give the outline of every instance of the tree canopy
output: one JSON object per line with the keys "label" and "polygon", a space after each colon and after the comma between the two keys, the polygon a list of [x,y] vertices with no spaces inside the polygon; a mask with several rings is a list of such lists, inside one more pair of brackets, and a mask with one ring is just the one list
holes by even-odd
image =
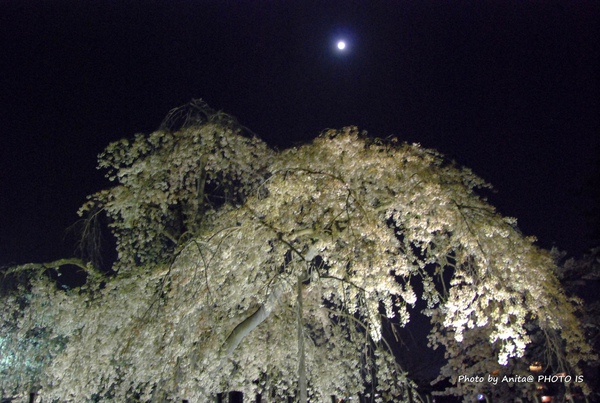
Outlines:
{"label": "tree canopy", "polygon": [[458,375],[484,375],[501,367],[505,373],[524,374],[524,361],[533,337],[557,369],[578,373],[578,365],[591,354],[577,319],[575,305],[565,295],[555,275],[556,266],[550,253],[535,246],[534,239],[521,235],[514,219],[501,216],[481,194],[489,185],[468,169],[459,166],[436,151],[390,138],[376,139],[353,127],[326,130],[308,144],[279,151],[272,149],[232,118],[197,101],[173,111],[158,131],[110,144],[98,159],[114,186],[92,195],[79,213],[88,218],[106,213],[117,242],[118,257],[112,273],[102,274],[90,263],[80,262],[89,274],[85,285],[66,290],[58,288],[45,271],[61,265],[25,265],[5,270],[7,276],[35,270],[18,288],[3,291],[4,308],[0,314],[0,386],[5,397],[35,388],[46,401],[162,401],[169,399],[204,401],[222,391],[235,390],[271,397],[297,395],[301,401],[326,401],[328,395],[366,395],[375,401],[401,400],[415,384],[397,362],[394,337],[386,336],[385,326],[407,326],[412,315],[423,313],[431,318],[430,345],[445,348],[447,361],[439,378],[451,380],[454,393],[489,392],[490,384],[457,383]]}

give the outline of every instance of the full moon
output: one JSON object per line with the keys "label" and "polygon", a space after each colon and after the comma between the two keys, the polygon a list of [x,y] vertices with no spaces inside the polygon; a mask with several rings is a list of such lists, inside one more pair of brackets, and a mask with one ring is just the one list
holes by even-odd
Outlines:
{"label": "full moon", "polygon": [[339,41],[337,44],[338,49],[340,50],[344,50],[346,46],[346,43],[343,41]]}

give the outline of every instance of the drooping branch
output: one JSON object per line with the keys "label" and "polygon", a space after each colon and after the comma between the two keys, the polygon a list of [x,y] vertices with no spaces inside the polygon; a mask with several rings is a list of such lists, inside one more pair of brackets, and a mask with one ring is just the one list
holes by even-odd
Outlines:
{"label": "drooping branch", "polygon": [[47,263],[29,263],[12,267],[7,270],[5,274],[10,274],[38,270],[57,269],[64,266],[74,266],[78,267],[88,274],[91,277],[96,279],[104,277],[103,273],[99,270],[90,262],[86,263],[82,260],[78,258],[66,258]]}

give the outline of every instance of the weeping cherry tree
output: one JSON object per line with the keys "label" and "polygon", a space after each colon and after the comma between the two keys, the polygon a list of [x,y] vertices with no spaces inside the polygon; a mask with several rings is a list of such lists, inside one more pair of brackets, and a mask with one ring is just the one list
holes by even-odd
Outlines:
{"label": "weeping cherry tree", "polygon": [[[382,330],[386,323],[407,326],[413,313],[431,317],[430,346],[445,348],[447,363],[439,375],[456,385],[449,391],[464,394],[481,391],[490,385],[456,383],[458,375],[481,375],[500,367],[506,373],[521,373],[534,327],[548,337],[547,352],[562,369],[576,373],[580,362],[590,356],[574,311],[556,279],[552,257],[519,232],[514,219],[501,216],[480,194],[490,186],[470,171],[451,162],[433,150],[391,139],[381,140],[367,136],[354,127],[325,131],[310,143],[276,152],[228,115],[214,111],[199,100],[171,112],[159,131],[110,144],[98,159],[114,186],[92,195],[79,212],[89,220],[102,213],[108,217],[119,255],[112,273],[104,274],[83,259],[24,265],[5,269],[6,277],[28,272],[28,281],[2,294],[4,308],[0,314],[0,386],[4,396],[16,396],[34,389],[44,401],[207,401],[223,391],[234,390],[268,399],[295,396],[299,402],[327,402],[330,395],[361,396],[368,401],[408,401],[414,382],[398,364],[396,342]],[[67,290],[59,289],[46,273],[75,264],[88,273],[86,285]],[[422,300],[421,313],[414,308]]]}

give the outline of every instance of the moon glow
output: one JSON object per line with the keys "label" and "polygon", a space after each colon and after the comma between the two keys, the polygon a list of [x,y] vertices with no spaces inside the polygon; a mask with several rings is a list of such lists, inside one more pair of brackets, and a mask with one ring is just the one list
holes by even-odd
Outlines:
{"label": "moon glow", "polygon": [[340,50],[344,50],[346,47],[346,43],[343,41],[338,41],[337,46],[338,49]]}

